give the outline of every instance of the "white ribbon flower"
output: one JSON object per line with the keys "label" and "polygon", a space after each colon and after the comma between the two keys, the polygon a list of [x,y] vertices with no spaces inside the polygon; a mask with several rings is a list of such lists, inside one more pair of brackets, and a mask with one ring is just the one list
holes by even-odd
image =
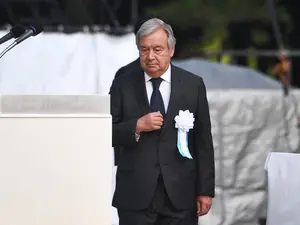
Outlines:
{"label": "white ribbon flower", "polygon": [[194,125],[194,119],[195,121],[193,114],[188,111],[190,110],[184,110],[186,111],[180,110],[178,115],[175,118],[175,126],[178,130],[178,135],[177,146],[179,151],[182,156],[187,158],[192,159],[192,157],[189,151],[188,146],[188,135],[187,135],[190,129],[193,129]]}
{"label": "white ribbon flower", "polygon": [[184,110],[186,111],[180,110],[179,113],[180,114],[175,117],[175,127],[186,132],[187,132],[191,129],[193,129],[194,123],[194,118],[193,113],[190,113],[189,110]]}

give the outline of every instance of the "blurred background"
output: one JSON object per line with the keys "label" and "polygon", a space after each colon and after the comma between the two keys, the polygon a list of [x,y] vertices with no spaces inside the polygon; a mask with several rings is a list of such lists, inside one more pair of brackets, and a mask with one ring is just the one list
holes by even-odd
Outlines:
{"label": "blurred background", "polygon": [[[300,15],[299,10],[300,2],[296,0],[135,0],[0,0],[0,32],[3,37],[12,26],[19,24],[28,25],[39,23],[44,25],[44,32],[38,36],[30,39],[8,52],[0,61],[0,93],[8,94],[107,94],[112,81],[117,70],[138,57],[134,36],[137,21],[147,16],[159,17],[173,27],[177,43],[173,63],[204,78],[207,87],[216,155],[216,196],[211,212],[198,221],[203,225],[253,225],[266,223],[268,196],[268,180],[265,170],[265,163],[269,152],[299,152],[299,121],[300,53]],[[119,224],[114,210],[114,224]],[[4,50],[8,43],[0,45],[0,50]]]}
{"label": "blurred background", "polygon": [[[291,83],[296,86],[300,86],[300,77],[295,75],[300,72],[300,57],[298,36],[300,31],[300,19],[298,11],[299,2],[295,0],[271,0],[271,6],[268,0],[237,1],[233,0],[224,1],[218,0],[211,1],[197,0],[1,0],[0,6],[0,24],[2,28],[10,24],[39,22],[45,25],[46,31],[57,32],[62,24],[65,32],[75,32],[82,31],[84,26],[90,31],[105,31],[120,35],[132,31],[134,25],[138,18],[147,14],[159,17],[172,25],[178,40],[175,57],[180,58],[195,56],[207,57],[208,59],[227,63],[242,65],[256,69],[273,77],[273,68],[277,61],[275,50],[278,50],[279,44],[283,44],[287,49],[292,50],[291,56],[293,63],[292,78]],[[277,23],[280,30],[274,30],[273,23]]]}

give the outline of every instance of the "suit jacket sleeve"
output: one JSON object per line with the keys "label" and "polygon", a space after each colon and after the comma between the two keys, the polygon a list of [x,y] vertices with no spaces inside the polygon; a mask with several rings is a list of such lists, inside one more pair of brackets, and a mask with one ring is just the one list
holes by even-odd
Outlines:
{"label": "suit jacket sleeve", "polygon": [[112,126],[112,137],[113,147],[124,146],[129,146],[136,145],[135,133],[136,129],[137,119],[132,119],[127,121],[123,121],[122,111],[123,105],[121,93],[119,88],[116,82],[113,82],[113,83],[110,89],[111,104]]}
{"label": "suit jacket sleeve", "polygon": [[207,196],[214,197],[215,193],[215,173],[214,154],[214,150],[211,131],[211,124],[209,112],[209,108],[206,93],[206,88],[204,83],[202,79],[201,79],[198,90],[198,103],[197,110],[195,118],[195,141],[197,168],[197,196]]}

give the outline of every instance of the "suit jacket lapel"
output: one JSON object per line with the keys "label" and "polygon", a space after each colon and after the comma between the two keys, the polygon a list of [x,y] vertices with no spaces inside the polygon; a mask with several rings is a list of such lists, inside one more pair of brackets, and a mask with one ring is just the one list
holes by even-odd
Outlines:
{"label": "suit jacket lapel", "polygon": [[174,118],[178,113],[180,109],[180,105],[181,97],[184,93],[184,88],[182,83],[181,80],[182,79],[180,73],[177,69],[177,68],[172,65],[171,66],[171,92],[170,99],[166,115],[164,120],[164,124],[161,131],[161,135],[162,135],[170,128],[174,128],[175,124]]}
{"label": "suit jacket lapel", "polygon": [[144,115],[150,112],[150,107],[148,99],[146,90],[145,79],[143,70],[138,70],[138,71],[134,80],[133,79],[134,84],[133,87],[135,91],[136,100],[140,106],[141,112],[142,110],[142,115]]}

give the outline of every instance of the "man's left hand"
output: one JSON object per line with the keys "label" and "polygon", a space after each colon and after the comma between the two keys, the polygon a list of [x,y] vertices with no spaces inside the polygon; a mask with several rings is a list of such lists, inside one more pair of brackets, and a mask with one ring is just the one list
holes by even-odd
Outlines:
{"label": "man's left hand", "polygon": [[201,216],[206,215],[209,211],[211,207],[212,203],[212,198],[207,196],[198,196],[197,199],[197,216]]}

